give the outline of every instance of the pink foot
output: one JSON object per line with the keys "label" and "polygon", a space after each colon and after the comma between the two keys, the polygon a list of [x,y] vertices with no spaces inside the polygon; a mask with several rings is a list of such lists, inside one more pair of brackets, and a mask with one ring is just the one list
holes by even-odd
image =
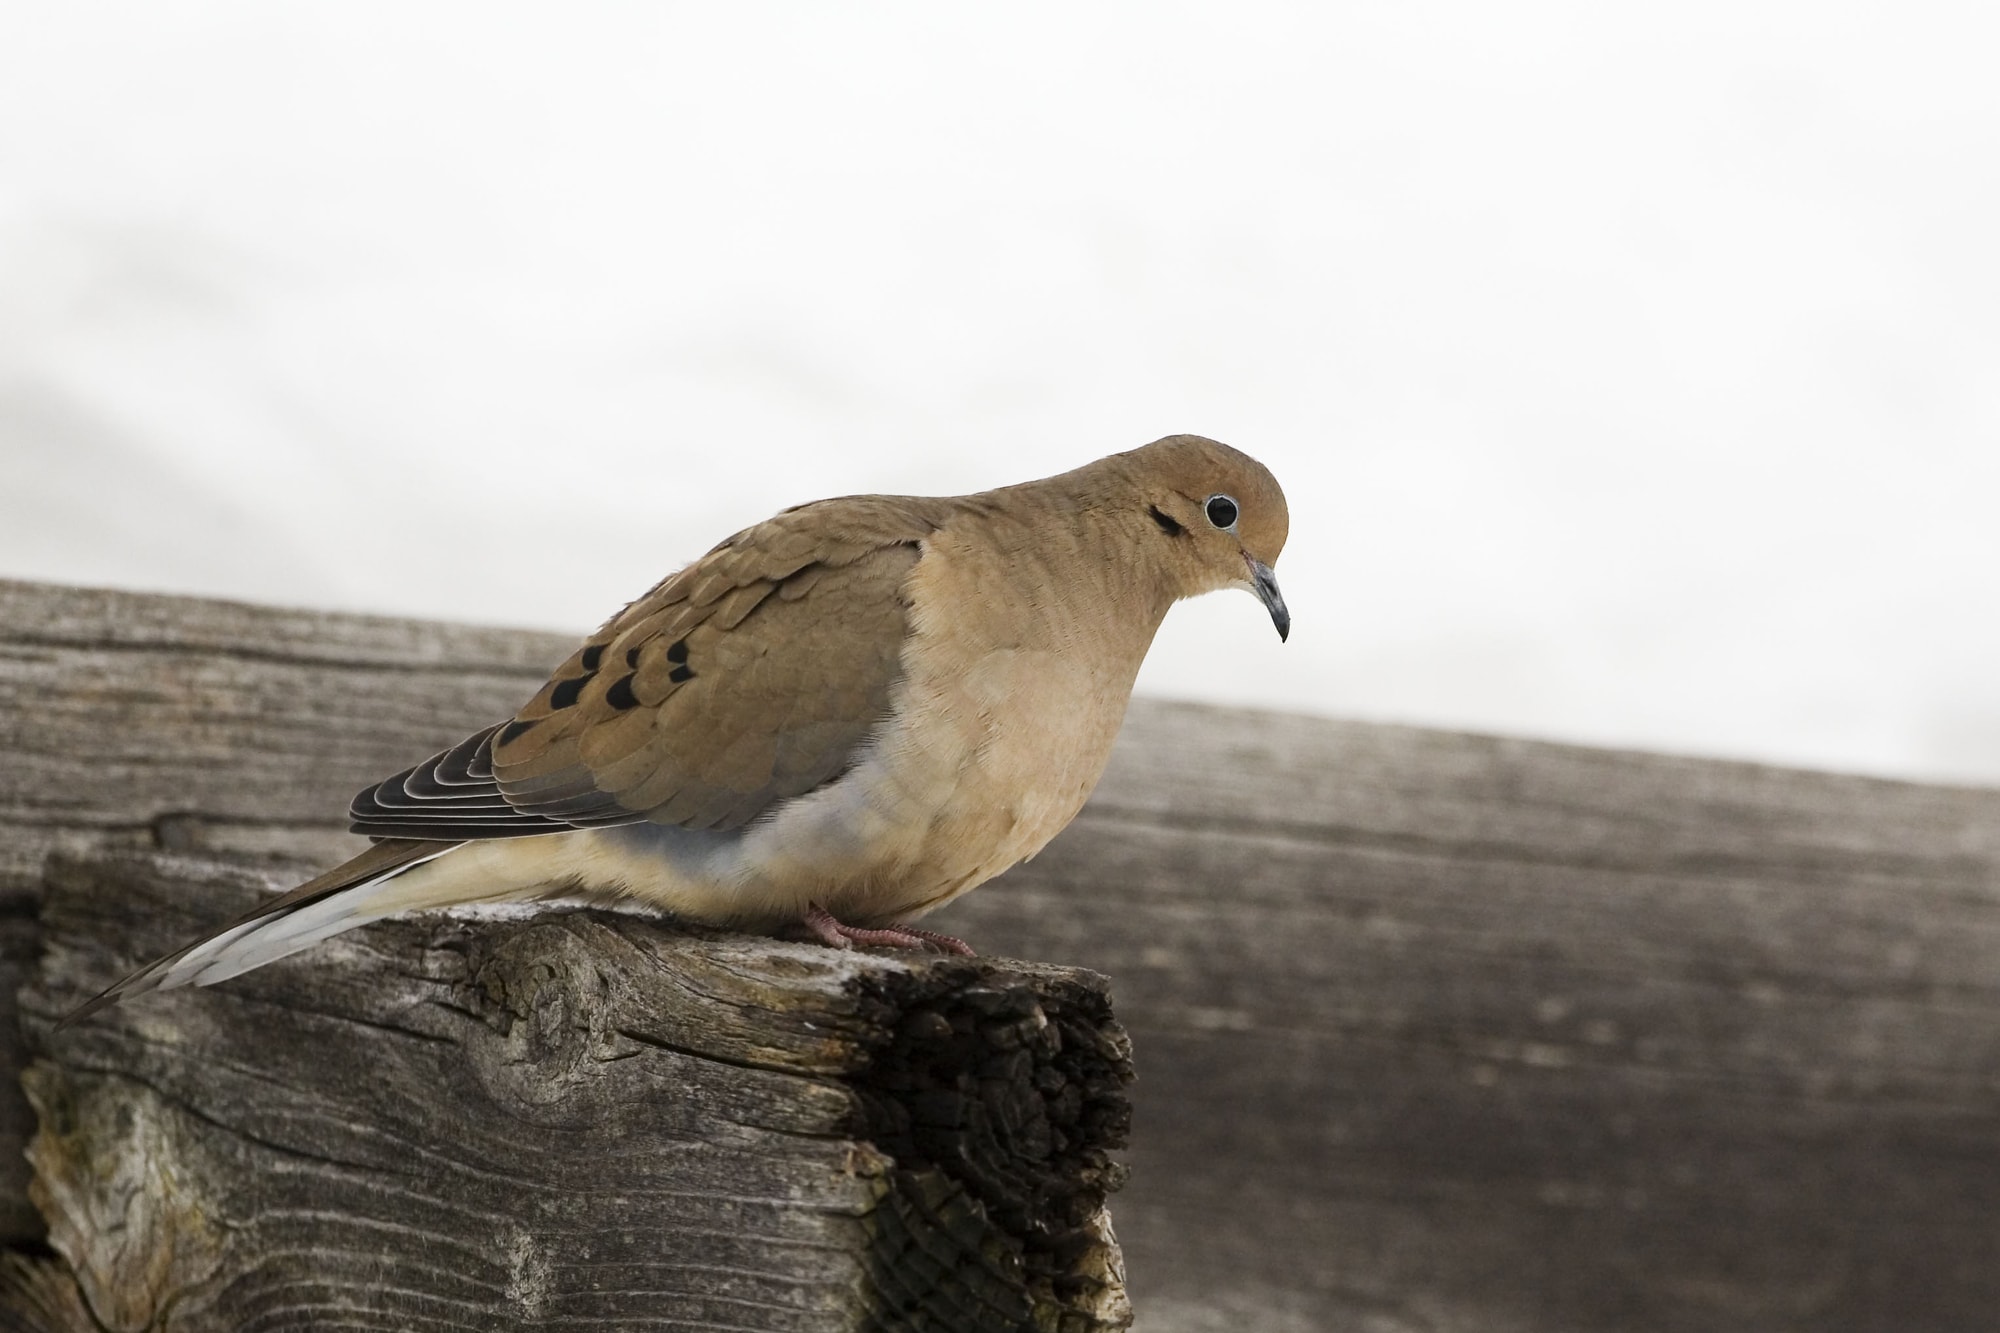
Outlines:
{"label": "pink foot", "polygon": [[931,946],[945,953],[972,957],[976,952],[961,939],[940,933],[902,926],[872,929],[849,926],[841,923],[822,907],[815,903],[809,905],[803,919],[806,926],[818,940],[832,948],[847,949],[856,945],[921,949]]}

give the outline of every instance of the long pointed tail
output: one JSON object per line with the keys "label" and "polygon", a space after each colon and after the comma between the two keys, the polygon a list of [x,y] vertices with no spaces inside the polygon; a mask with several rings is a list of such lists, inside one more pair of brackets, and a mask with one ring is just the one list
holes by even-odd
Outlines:
{"label": "long pointed tail", "polygon": [[215,983],[291,954],[338,933],[398,911],[453,901],[451,895],[433,896],[400,877],[445,855],[462,844],[417,839],[385,839],[343,864],[266,903],[207,936],[134,972],[59,1020],[61,1029],[123,999],[160,989]]}

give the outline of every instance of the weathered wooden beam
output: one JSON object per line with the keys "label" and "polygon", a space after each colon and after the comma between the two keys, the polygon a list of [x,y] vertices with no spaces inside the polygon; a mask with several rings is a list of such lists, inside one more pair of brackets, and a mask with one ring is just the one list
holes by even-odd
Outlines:
{"label": "weathered wooden beam", "polygon": [[0,888],[0,1246],[39,1239],[42,1233],[41,1221],[26,1197],[27,1174],[23,1148],[33,1129],[33,1119],[19,1083],[19,1074],[26,1064],[25,1034],[16,1016],[15,997],[39,953],[40,935],[36,917],[40,899],[24,890]]}
{"label": "weathered wooden beam", "polygon": [[[361,786],[457,739],[478,720],[510,712],[571,648],[567,636],[0,580],[0,978],[0,996],[11,998],[35,952],[41,864],[54,851],[162,849],[302,868],[330,864],[366,844],[344,832],[344,803]],[[42,1228],[25,1195],[26,1171],[21,1149],[34,1124],[15,1077],[0,1078],[0,1243],[34,1240]],[[9,1071],[22,1066],[17,1023],[0,1022],[0,1058]]]}
{"label": "weathered wooden beam", "polygon": [[[1163,1333],[1351,1327],[1443,1333],[1728,1328],[1737,1333],[1987,1328],[2000,1292],[2000,793],[1138,700],[1097,797],[1044,855],[933,919],[988,951],[1076,964],[1109,974],[1140,1053],[1131,1182],[1116,1209],[1142,1328]],[[0,583],[0,863],[10,843],[28,881],[10,902],[24,949],[35,859],[50,846],[174,846],[229,857],[331,859],[345,845],[338,815],[351,791],[512,707],[569,646],[565,638]],[[0,1098],[0,1220],[32,1236],[33,1210],[8,1207],[7,1107]]]}
{"label": "weathered wooden beam", "polygon": [[460,738],[473,724],[511,713],[573,644],[566,636],[352,615],[329,615],[202,600],[0,581],[0,820],[0,883],[32,883],[47,852],[118,847],[308,861],[366,845],[344,833],[346,802],[360,787]]}
{"label": "weathered wooden beam", "polygon": [[1105,1208],[1128,1118],[1129,1055],[1097,976],[1001,962],[883,956],[667,927],[647,918],[587,910],[479,920],[433,917],[377,925],[218,989],[165,992],[51,1033],[50,1021],[131,964],[254,902],[256,878],[206,862],[160,857],[57,860],[47,881],[44,960],[22,1003],[38,1052],[25,1077],[41,1126],[28,1151],[55,1261],[0,1279],[0,1307],[32,1329],[68,1276],[93,1322],[39,1324],[48,1333],[127,1329],[361,1328],[439,1330],[583,1327],[1085,1333],[1128,1325],[1120,1262]]}
{"label": "weathered wooden beam", "polygon": [[1096,801],[1041,858],[940,914],[941,926],[996,950],[1081,964],[1111,975],[1140,1059],[1131,1190],[1118,1219],[1142,1326],[1169,1330],[1367,1328],[1452,1332],[1987,1329],[2000,1302],[2000,794],[1730,763],[1157,704],[1134,716]]}

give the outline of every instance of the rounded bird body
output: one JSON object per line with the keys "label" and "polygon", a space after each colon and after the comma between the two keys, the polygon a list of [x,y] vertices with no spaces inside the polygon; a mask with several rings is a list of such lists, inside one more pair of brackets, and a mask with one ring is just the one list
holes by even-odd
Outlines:
{"label": "rounded bird body", "polygon": [[131,993],[222,980],[371,919],[457,903],[563,897],[632,899],[695,922],[763,931],[801,922],[827,943],[962,944],[906,924],[1037,852],[1076,816],[1104,770],[1142,659],[1175,600],[1235,585],[1256,594],[1284,636],[1290,620],[1271,571],[1289,530],[1284,496],[1269,472],[1245,454],[1197,436],[1174,436],[1042,481],[956,498],[856,496],[801,506],[731,537],[612,617],[514,717],[356,796],[352,827],[378,840],[368,851],[120,983],[72,1017]]}

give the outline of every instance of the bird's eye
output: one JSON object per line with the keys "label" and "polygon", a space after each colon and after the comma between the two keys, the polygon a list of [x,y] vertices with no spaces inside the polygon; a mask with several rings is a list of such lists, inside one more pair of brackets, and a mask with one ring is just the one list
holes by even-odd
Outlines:
{"label": "bird's eye", "polygon": [[1238,520],[1239,512],[1237,503],[1229,495],[1217,494],[1208,498],[1205,505],[1205,512],[1209,521],[1218,529],[1229,530],[1234,528]]}

